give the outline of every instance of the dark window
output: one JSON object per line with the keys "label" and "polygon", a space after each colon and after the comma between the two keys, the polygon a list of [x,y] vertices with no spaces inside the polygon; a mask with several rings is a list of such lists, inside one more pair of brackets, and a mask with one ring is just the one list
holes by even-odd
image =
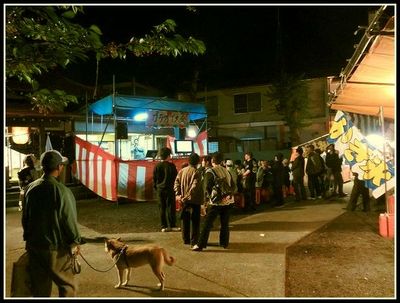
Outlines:
{"label": "dark window", "polygon": [[259,93],[251,93],[247,94],[244,94],[234,95],[234,109],[235,113],[241,113],[254,112],[261,111],[261,94]]}
{"label": "dark window", "polygon": [[250,112],[254,112],[261,111],[261,94],[259,93],[252,93],[247,95],[248,107],[248,111]]}

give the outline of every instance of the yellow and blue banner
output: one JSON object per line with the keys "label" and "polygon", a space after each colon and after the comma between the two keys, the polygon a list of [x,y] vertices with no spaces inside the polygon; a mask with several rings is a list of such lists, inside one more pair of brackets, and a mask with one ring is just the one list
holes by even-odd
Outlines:
{"label": "yellow and blue banner", "polygon": [[371,145],[357,127],[353,124],[349,115],[341,111],[337,111],[328,136],[327,143],[335,145],[335,149],[339,151],[339,156],[342,156],[350,166],[352,173],[358,173],[358,178],[365,181],[365,185],[372,191],[372,197],[377,198],[384,194],[395,186],[395,170],[392,162],[386,159],[382,151]]}

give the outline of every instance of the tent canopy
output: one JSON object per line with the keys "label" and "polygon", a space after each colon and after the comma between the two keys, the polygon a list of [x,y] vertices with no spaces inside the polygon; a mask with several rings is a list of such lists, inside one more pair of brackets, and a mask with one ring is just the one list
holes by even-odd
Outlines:
{"label": "tent canopy", "polygon": [[[185,112],[189,113],[189,120],[196,120],[208,117],[207,116],[207,112],[205,107],[203,104],[184,102],[156,97],[143,97],[123,95],[115,95],[114,98],[117,115],[120,115],[126,117],[131,117],[138,113],[148,110],[173,111],[180,112]],[[113,114],[113,95],[109,95],[101,99],[90,105],[89,111],[99,115],[108,115]]]}
{"label": "tent canopy", "polygon": [[394,45],[395,41],[394,26],[394,17],[391,17],[384,28],[383,33],[393,33],[393,35],[378,34],[372,38],[372,43],[368,51],[362,59],[357,63],[355,71],[348,77],[343,89],[331,105],[332,109],[367,115],[379,115],[379,107],[383,106],[383,113],[385,118],[394,119],[395,109],[395,85],[396,81],[395,68],[395,58]]}

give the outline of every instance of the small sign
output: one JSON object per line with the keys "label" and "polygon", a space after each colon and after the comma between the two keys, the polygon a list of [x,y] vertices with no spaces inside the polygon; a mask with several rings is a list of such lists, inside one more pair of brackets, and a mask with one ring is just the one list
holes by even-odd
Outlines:
{"label": "small sign", "polygon": [[184,112],[166,111],[150,111],[148,115],[148,118],[146,122],[146,125],[150,127],[178,127],[182,128],[186,127],[189,123],[189,113]]}

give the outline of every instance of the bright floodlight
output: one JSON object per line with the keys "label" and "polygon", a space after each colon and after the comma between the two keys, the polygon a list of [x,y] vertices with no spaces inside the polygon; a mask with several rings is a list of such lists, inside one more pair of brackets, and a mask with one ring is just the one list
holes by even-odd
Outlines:
{"label": "bright floodlight", "polygon": [[134,116],[134,120],[139,122],[142,121],[146,121],[148,117],[148,114],[146,113],[139,113]]}

